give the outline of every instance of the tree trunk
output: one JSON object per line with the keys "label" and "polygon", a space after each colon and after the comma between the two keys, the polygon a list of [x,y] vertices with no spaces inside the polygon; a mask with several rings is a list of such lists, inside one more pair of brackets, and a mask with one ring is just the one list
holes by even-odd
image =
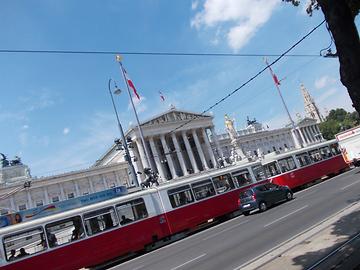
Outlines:
{"label": "tree trunk", "polygon": [[334,38],[340,65],[340,78],[342,83],[347,89],[353,104],[352,104],[356,111],[360,114],[360,45],[358,31],[357,31],[353,16],[350,9],[345,0],[317,0],[324,14],[330,30]]}

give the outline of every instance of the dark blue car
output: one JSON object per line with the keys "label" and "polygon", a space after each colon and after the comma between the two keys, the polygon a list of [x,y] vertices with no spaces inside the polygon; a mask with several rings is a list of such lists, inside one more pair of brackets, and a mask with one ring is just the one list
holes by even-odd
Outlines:
{"label": "dark blue car", "polygon": [[267,208],[282,201],[291,200],[293,197],[293,192],[286,186],[281,186],[270,183],[265,183],[267,184],[262,184],[254,186],[240,193],[239,197],[240,203],[240,208],[244,215],[249,215],[250,211],[257,209],[261,212],[266,211]]}

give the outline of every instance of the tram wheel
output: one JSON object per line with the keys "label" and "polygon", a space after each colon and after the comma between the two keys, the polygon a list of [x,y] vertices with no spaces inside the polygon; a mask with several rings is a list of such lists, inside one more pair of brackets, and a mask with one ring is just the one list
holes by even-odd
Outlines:
{"label": "tram wheel", "polygon": [[263,212],[267,210],[267,206],[265,202],[260,202],[259,207],[260,212]]}

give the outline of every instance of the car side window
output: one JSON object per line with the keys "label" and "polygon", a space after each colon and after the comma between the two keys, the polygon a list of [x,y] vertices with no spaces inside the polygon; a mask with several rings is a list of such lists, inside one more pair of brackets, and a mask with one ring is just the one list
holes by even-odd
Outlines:
{"label": "car side window", "polygon": [[265,185],[260,185],[262,186],[257,186],[256,188],[257,190],[262,192],[267,191],[267,187],[266,189]]}

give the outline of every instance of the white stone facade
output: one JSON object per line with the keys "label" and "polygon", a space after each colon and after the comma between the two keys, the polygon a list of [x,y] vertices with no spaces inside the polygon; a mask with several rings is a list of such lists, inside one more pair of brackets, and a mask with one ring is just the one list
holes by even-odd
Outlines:
{"label": "white stone facade", "polygon": [[[14,181],[9,179],[0,185],[0,204],[1,214],[34,208],[54,202],[61,201],[104,190],[118,186],[129,186],[129,182],[128,167],[126,163],[122,162],[105,166],[94,167],[84,170],[67,173],[50,177],[27,179],[31,181],[31,186],[28,188],[24,188],[24,181]],[[11,167],[0,168],[1,169],[11,170]]]}

